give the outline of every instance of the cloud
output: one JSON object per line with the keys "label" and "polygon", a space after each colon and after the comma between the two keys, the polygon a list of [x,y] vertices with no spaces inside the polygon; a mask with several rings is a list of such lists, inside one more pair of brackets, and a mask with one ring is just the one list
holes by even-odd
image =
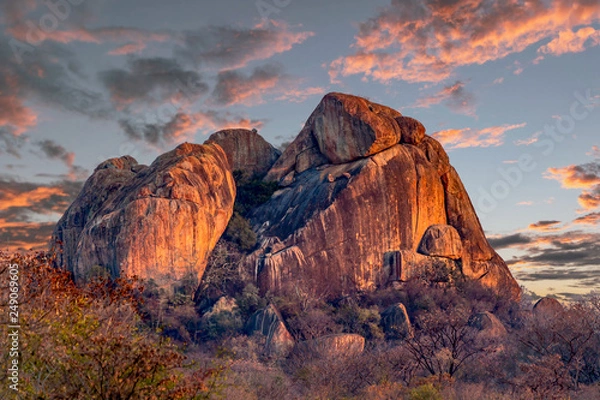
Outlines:
{"label": "cloud", "polygon": [[88,85],[82,85],[79,64],[75,55],[60,45],[52,44],[39,45],[38,51],[27,53],[22,63],[16,59],[9,38],[0,36],[0,57],[3,61],[0,65],[0,128],[16,136],[20,136],[35,126],[37,122],[37,113],[24,104],[30,101],[60,110],[74,112],[94,118],[102,118],[110,115],[110,107],[104,100],[102,94],[90,89]]}
{"label": "cloud", "polygon": [[421,107],[428,108],[433,105],[443,103],[453,111],[464,114],[474,116],[475,114],[474,95],[465,89],[465,83],[461,81],[457,81],[453,84],[445,87],[434,95],[418,99],[414,106],[410,107],[421,108]]}
{"label": "cloud", "polygon": [[209,110],[192,113],[179,112],[173,116],[170,120],[164,123],[140,123],[127,119],[120,120],[119,124],[128,138],[136,140],[143,140],[152,145],[161,146],[164,144],[170,146],[176,143],[193,140],[197,133],[207,133],[230,128],[260,128],[264,125],[264,121],[258,120],[253,120],[226,112],[222,112],[214,110]]}
{"label": "cloud", "polygon": [[52,159],[57,159],[61,161],[70,168],[72,169],[75,157],[75,153],[69,152],[61,145],[52,140],[43,140],[36,143],[42,152],[47,158]]}
{"label": "cloud", "polygon": [[561,221],[551,220],[544,220],[546,221],[541,221],[529,225],[528,229],[534,231],[548,232],[561,230],[563,228],[557,225],[561,225]]}
{"label": "cloud", "polygon": [[591,213],[578,218],[573,221],[574,224],[593,225],[600,225],[600,212],[595,212],[597,213]]}
{"label": "cloud", "polygon": [[598,146],[593,146],[591,151],[588,153],[585,154],[593,157],[596,159],[600,160],[600,147]]}
{"label": "cloud", "polygon": [[43,156],[49,159],[62,161],[68,169],[68,175],[59,177],[69,179],[73,181],[85,178],[89,172],[80,166],[74,165],[75,157],[75,153],[67,151],[65,147],[52,140],[47,139],[35,142],[36,147],[40,150]]}
{"label": "cloud", "polygon": [[532,201],[523,201],[516,204],[519,206],[533,206],[535,203]]}
{"label": "cloud", "polygon": [[528,138],[514,141],[515,146],[528,146],[538,142],[539,138],[542,133],[541,131],[537,132],[530,137]]}
{"label": "cloud", "polygon": [[504,257],[514,276],[517,280],[529,282],[544,280],[551,280],[562,281],[563,285],[568,284],[572,287],[589,290],[598,287],[600,283],[600,233],[577,230],[572,230],[560,232],[544,230],[548,228],[552,229],[558,225],[560,221],[540,221],[531,225],[529,231],[512,233],[505,235],[490,236],[488,240],[495,249],[511,257]]}
{"label": "cloud", "polygon": [[192,31],[183,32],[180,39],[181,44],[175,51],[176,56],[185,60],[204,67],[216,68],[220,70],[238,69],[246,66],[252,61],[268,59],[277,54],[289,51],[295,45],[302,43],[315,34],[311,32],[292,32],[287,24],[281,22],[271,21],[271,24],[260,24],[251,28],[245,28],[229,26],[213,26],[205,27]]}
{"label": "cloud", "polygon": [[517,233],[504,236],[489,236],[488,240],[491,246],[496,250],[514,247],[515,246],[519,246],[526,245],[532,242],[533,239],[531,237],[521,233]]}
{"label": "cloud", "polygon": [[600,2],[588,0],[541,0],[496,2],[484,0],[454,1],[430,0],[421,1],[413,0],[404,1],[392,0],[390,6],[386,7],[376,16],[360,24],[358,33],[352,46],[355,50],[353,54],[334,60],[330,65],[330,76],[333,82],[342,77],[358,74],[376,81],[386,83],[392,80],[401,80],[409,82],[438,82],[448,79],[458,67],[471,65],[480,65],[490,61],[498,60],[523,51],[530,46],[547,39],[557,39],[558,33],[569,30],[576,26],[589,26],[600,20]]}
{"label": "cloud", "polygon": [[450,150],[454,149],[474,147],[496,147],[504,144],[504,136],[506,132],[525,127],[526,123],[520,124],[508,124],[490,127],[478,130],[470,128],[458,129],[451,129],[437,132],[432,135],[446,147]]}
{"label": "cloud", "polygon": [[203,81],[201,75],[195,71],[184,69],[175,59],[156,57],[154,58],[129,58],[126,69],[113,69],[105,71],[99,73],[100,80],[109,91],[113,103],[117,109],[122,109],[136,102],[149,105],[154,105],[171,100],[179,102],[191,103],[209,91],[208,85]]}
{"label": "cloud", "polygon": [[328,89],[321,87],[309,87],[304,89],[298,88],[292,88],[287,90],[280,96],[275,99],[278,101],[285,101],[297,103],[301,103],[305,101],[310,97],[318,95],[323,95]]}
{"label": "cloud", "polygon": [[5,225],[0,220],[0,249],[10,252],[18,252],[37,251],[48,250],[53,230],[55,226],[55,222],[39,223],[34,223],[28,222]]}
{"label": "cloud", "polygon": [[262,103],[264,94],[275,89],[282,80],[288,79],[281,65],[277,64],[267,64],[267,65],[256,67],[250,75],[245,75],[241,72],[236,70],[223,71],[218,74],[217,83],[212,94],[212,99],[215,104],[226,106],[237,104],[253,105]]}
{"label": "cloud", "polygon": [[576,53],[585,51],[587,48],[600,45],[600,30],[595,30],[592,26],[582,28],[575,32],[571,29],[559,32],[558,37],[555,38],[547,44],[539,48],[538,52],[542,54],[549,54],[557,56],[567,53]]}
{"label": "cloud", "polygon": [[39,249],[46,248],[55,222],[65,211],[75,198],[81,189],[83,182],[60,181],[50,184],[41,184],[30,182],[22,182],[6,176],[0,176],[0,215],[0,247],[14,251],[21,249],[29,250],[30,248]]}
{"label": "cloud", "polygon": [[[0,94],[0,126],[8,127],[15,136],[19,136],[37,124],[37,115],[33,110],[25,106],[22,100],[18,97],[16,93],[1,91]],[[5,82],[0,83],[0,87],[10,87],[11,84],[9,76],[1,76],[0,80]]]}
{"label": "cloud", "polygon": [[547,179],[551,179],[559,181],[562,187],[568,189],[584,189],[579,197],[579,204],[586,210],[592,210],[600,207],[600,161],[591,162],[579,165],[572,165],[561,168],[549,168],[543,176]]}

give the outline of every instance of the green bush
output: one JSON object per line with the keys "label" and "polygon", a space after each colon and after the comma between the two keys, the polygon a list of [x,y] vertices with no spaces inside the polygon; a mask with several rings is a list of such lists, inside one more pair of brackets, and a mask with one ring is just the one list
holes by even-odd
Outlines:
{"label": "green bush", "polygon": [[253,249],[257,242],[257,235],[253,230],[248,220],[239,213],[235,212],[229,223],[224,235],[225,239],[239,246],[240,249],[244,251],[249,251]]}

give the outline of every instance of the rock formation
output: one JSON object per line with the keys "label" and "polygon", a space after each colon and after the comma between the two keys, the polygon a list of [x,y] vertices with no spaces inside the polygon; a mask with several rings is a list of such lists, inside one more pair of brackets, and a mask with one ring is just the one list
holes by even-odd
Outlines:
{"label": "rock formation", "polygon": [[148,167],[139,165],[131,156],[108,160],[97,167],[77,198],[54,229],[53,241],[59,254],[56,264],[73,272],[76,279],[86,278],[92,266],[100,266],[109,270],[112,276],[135,275],[143,279],[152,279],[161,287],[168,288],[185,278],[201,279],[207,258],[225,229],[232,214],[235,195],[235,184],[224,152],[217,144],[195,145],[186,143],[159,157]]}
{"label": "rock formation", "polygon": [[413,337],[413,328],[411,323],[405,306],[401,303],[397,303],[384,310],[381,315],[381,324],[386,335],[386,337],[396,339],[405,339]]}
{"label": "rock formation", "polygon": [[282,153],[275,148],[261,137],[255,130],[237,129],[229,129],[220,131],[211,135],[205,143],[215,143],[222,147],[226,154],[230,164],[232,171],[240,170],[251,176],[256,175],[263,176],[272,166]]}
{"label": "rock formation", "polygon": [[475,328],[480,331],[480,334],[485,336],[489,338],[499,338],[503,337],[507,335],[507,331],[505,327],[499,319],[495,315],[488,311],[474,314],[469,321],[469,325]]}
{"label": "rock formation", "polygon": [[267,356],[286,357],[293,348],[295,344],[293,337],[289,332],[280,313],[272,304],[264,309],[258,311],[251,317],[246,326],[246,330],[248,334],[252,334],[256,332],[260,333],[266,337],[266,340],[264,352]]}
{"label": "rock formation", "polygon": [[554,318],[564,312],[564,308],[562,304],[557,300],[553,298],[549,297],[544,297],[537,301],[533,307],[533,314],[535,317],[548,318]]}
{"label": "rock formation", "polygon": [[[481,280],[485,284],[498,290],[518,296],[519,288],[505,264],[488,243],[469,197],[442,146],[434,139],[426,135],[422,124],[391,109],[354,96],[335,93],[325,96],[298,136],[287,148],[264,179],[279,181],[284,188],[274,194],[270,201],[252,212],[251,220],[262,241],[262,246],[247,261],[255,265],[260,288],[264,291],[280,292],[298,284],[319,295],[338,295],[351,290],[373,289],[396,279],[404,279],[426,266],[445,265],[449,271],[456,269],[469,278]],[[400,270],[393,271],[389,263],[389,255],[396,252],[412,263],[400,263]]]}

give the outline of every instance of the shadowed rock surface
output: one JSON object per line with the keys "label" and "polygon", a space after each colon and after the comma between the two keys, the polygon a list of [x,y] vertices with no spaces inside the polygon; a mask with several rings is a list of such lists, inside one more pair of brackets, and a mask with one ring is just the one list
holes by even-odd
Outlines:
{"label": "shadowed rock surface", "polygon": [[[418,274],[419,265],[430,265],[442,257],[449,270],[458,268],[466,277],[477,279],[496,290],[519,296],[520,290],[504,262],[489,245],[469,197],[441,144],[426,134],[421,124],[390,109],[353,96],[336,93],[325,96],[294,142],[290,144],[265,178],[277,180],[285,187],[274,194],[270,201],[253,211],[250,217],[263,245],[246,260],[256,266],[258,283],[262,290],[275,292],[290,289],[290,285],[302,285],[318,295],[335,296],[354,290],[369,290],[406,276]],[[386,261],[386,254],[401,251],[420,262],[405,266],[406,272],[392,271]],[[416,252],[420,250],[444,256],[426,258]]]}
{"label": "shadowed rock surface", "polygon": [[264,175],[274,164],[281,154],[281,152],[275,148],[261,137],[256,131],[244,129],[229,129],[217,132],[211,135],[205,143],[215,143],[222,147],[226,154],[230,164],[232,171],[240,170],[245,172],[250,175]]}
{"label": "shadowed rock surface", "polygon": [[159,157],[148,167],[139,166],[132,157],[124,157],[103,162],[88,180],[78,197],[56,226],[53,236],[54,248],[59,252],[58,265],[73,272],[76,279],[86,279],[91,268],[98,265],[109,270],[112,276],[135,275],[143,279],[153,279],[159,286],[168,288],[183,279],[191,277],[200,280],[203,274],[208,256],[225,229],[232,214],[235,195],[235,185],[225,153],[217,144],[195,145],[186,143]]}
{"label": "shadowed rock surface", "polygon": [[246,326],[246,330],[248,334],[252,334],[258,332],[266,337],[266,342],[264,351],[267,356],[286,357],[293,348],[295,344],[294,339],[287,329],[281,315],[274,305],[270,305],[264,309],[258,311],[252,315]]}
{"label": "shadowed rock surface", "polygon": [[403,303],[397,303],[387,308],[381,315],[381,324],[387,337],[395,339],[405,339],[413,337],[413,328],[408,316],[406,308]]}

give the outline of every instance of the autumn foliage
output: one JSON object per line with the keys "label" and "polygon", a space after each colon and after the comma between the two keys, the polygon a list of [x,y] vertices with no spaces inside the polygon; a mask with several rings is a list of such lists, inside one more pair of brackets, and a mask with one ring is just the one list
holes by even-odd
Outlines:
{"label": "autumn foliage", "polygon": [[[6,276],[7,264],[18,264],[20,268],[20,286],[21,364],[19,392],[14,394],[4,383],[0,389],[0,397],[7,400],[18,393],[19,398],[54,399],[197,399],[206,398],[215,388],[217,378],[223,371],[223,367],[203,368],[195,366],[174,343],[144,327],[138,312],[142,297],[143,287],[134,280],[119,279],[115,280],[96,279],[81,287],[76,286],[68,273],[51,267],[51,258],[45,254],[23,256],[0,253],[3,287],[7,281]],[[1,368],[0,381],[7,382],[6,369]],[[6,365],[7,355],[3,350],[3,365]],[[3,329],[8,325],[4,319]],[[5,296],[1,301],[6,304]]]}

